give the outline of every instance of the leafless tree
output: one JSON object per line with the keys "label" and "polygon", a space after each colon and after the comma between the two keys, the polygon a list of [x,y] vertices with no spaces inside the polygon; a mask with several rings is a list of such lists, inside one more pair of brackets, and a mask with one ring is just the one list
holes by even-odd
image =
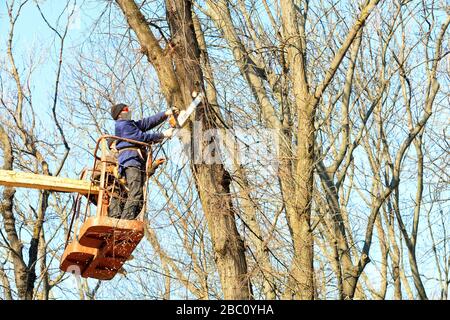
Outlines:
{"label": "leafless tree", "polygon": [[[70,150],[57,114],[58,104],[59,79],[63,60],[64,44],[71,14],[69,3],[64,9],[68,17],[67,23],[59,31],[48,22],[38,4],[35,4],[36,11],[55,34],[59,48],[56,72],[54,82],[52,103],[47,110],[34,104],[33,95],[34,72],[40,62],[38,56],[28,56],[23,61],[18,58],[22,55],[14,50],[15,31],[23,10],[27,7],[34,5],[31,1],[7,1],[6,5],[9,28],[2,71],[1,92],[1,100],[2,116],[0,120],[0,133],[4,161],[3,168],[9,170],[13,169],[48,175],[59,175],[63,169]],[[2,220],[2,251],[7,259],[2,264],[2,282],[7,291],[6,298],[32,299],[37,298],[48,299],[51,288],[59,283],[63,274],[51,275],[49,271],[50,264],[56,257],[50,246],[50,242],[62,224],[51,225],[45,221],[55,214],[50,214],[53,205],[50,192],[18,192],[12,188],[4,188],[1,205]],[[53,122],[55,132],[51,133],[42,125],[44,110],[50,115],[47,121]],[[11,272],[5,272],[7,266],[14,276],[14,287],[11,283]],[[63,146],[62,151],[58,146],[60,142]],[[24,250],[29,251],[25,255]]]}
{"label": "leafless tree", "polygon": [[[109,112],[111,104],[124,101],[132,106],[136,119],[175,105],[183,110],[192,100],[191,91],[205,92],[206,98],[189,127],[189,135],[154,148],[154,156],[165,156],[169,160],[149,181],[145,239],[119,275],[109,283],[82,279],[75,287],[56,267],[64,248],[60,240],[67,235],[71,200],[67,195],[46,192],[34,193],[4,187],[1,200],[0,281],[4,299],[63,297],[89,299],[130,297],[156,299],[448,299],[450,262],[448,247],[448,157],[449,53],[448,26],[450,22],[449,6],[442,1],[386,1],[226,0],[104,1],[80,45],[68,52],[64,49],[69,24],[55,25],[38,3],[7,1],[10,31],[1,72],[0,148],[3,158],[3,168],[53,175],[77,175],[89,162],[97,136],[114,131]],[[33,73],[38,62],[21,69],[14,47],[14,35],[22,8],[32,7],[54,37],[58,50],[48,125],[43,125],[39,107],[33,105]],[[193,157],[180,162],[182,143],[197,143],[218,152],[221,163],[200,163]],[[216,130],[229,144],[202,136],[194,127],[200,123],[204,130]],[[274,154],[264,142],[262,155],[256,150],[269,136],[279,148]],[[250,160],[231,151],[237,145],[243,146]],[[71,1],[66,1],[65,16],[70,16]],[[22,254],[25,247],[31,255]]]}

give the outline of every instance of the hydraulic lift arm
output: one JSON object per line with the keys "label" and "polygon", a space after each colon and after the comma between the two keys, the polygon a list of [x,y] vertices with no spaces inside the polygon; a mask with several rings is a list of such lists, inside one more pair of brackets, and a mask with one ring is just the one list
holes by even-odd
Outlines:
{"label": "hydraulic lift arm", "polygon": [[0,170],[0,185],[10,187],[20,187],[44,190],[49,190],[54,191],[85,194],[89,194],[95,195],[99,193],[99,189],[97,186],[93,186],[89,180],[82,180],[49,176],[22,172],[17,172],[9,170]]}

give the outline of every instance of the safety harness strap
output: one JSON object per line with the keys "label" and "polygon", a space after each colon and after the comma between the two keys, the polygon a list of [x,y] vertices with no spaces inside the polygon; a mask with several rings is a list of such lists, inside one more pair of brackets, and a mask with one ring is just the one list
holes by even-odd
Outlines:
{"label": "safety harness strap", "polygon": [[141,159],[145,161],[146,159],[146,157],[144,157],[142,149],[138,147],[127,147],[119,150],[118,149],[119,155],[125,151],[136,151],[139,155],[141,158]]}

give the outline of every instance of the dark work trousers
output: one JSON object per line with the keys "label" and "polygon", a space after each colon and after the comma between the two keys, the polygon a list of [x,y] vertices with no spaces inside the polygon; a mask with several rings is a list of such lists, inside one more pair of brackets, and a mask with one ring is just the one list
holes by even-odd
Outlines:
{"label": "dark work trousers", "polygon": [[112,218],[132,220],[137,218],[143,206],[143,188],[145,181],[145,173],[142,169],[135,167],[126,167],[125,170],[125,177],[127,182],[128,192],[127,199],[123,199],[114,197],[113,196],[110,202],[108,216]]}

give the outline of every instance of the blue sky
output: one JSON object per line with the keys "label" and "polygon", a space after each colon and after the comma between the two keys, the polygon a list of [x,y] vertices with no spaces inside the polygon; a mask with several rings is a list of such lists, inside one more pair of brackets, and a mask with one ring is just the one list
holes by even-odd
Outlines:
{"label": "blue sky", "polygon": [[[40,62],[37,67],[32,78],[37,79],[32,82],[34,87],[33,96],[39,109],[45,113],[50,112],[56,74],[57,60],[60,47],[59,40],[41,17],[36,6],[35,0],[30,0],[23,8],[21,14],[16,23],[13,42],[13,51],[15,55],[17,65],[20,73],[29,67],[29,61],[30,57]],[[69,54],[73,48],[78,47],[84,39],[84,35],[87,31],[86,27],[90,24],[90,15],[85,12],[86,5],[80,5],[83,1],[77,1],[77,2],[65,45],[64,63],[69,63],[72,56]],[[68,16],[72,9],[65,9],[65,1],[45,1],[39,0],[39,4],[46,18],[52,26],[61,33],[64,31]],[[9,21],[6,9],[6,5],[3,1],[0,5],[0,24],[9,30]],[[0,43],[4,44],[8,35],[5,31],[0,34]],[[75,2],[71,1],[69,8],[73,8]],[[95,7],[91,6],[89,8],[91,15]],[[16,3],[14,12],[17,12],[18,5]]]}

